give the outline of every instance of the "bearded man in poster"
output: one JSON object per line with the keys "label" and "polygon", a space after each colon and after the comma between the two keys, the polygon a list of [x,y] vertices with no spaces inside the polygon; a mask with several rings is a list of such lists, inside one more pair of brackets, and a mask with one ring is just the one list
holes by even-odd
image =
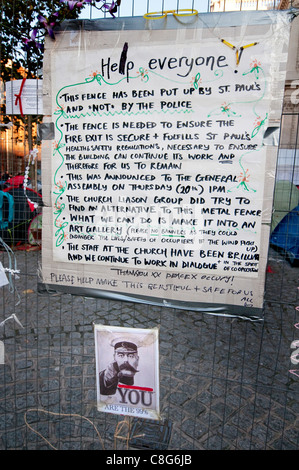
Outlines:
{"label": "bearded man in poster", "polygon": [[118,384],[119,383],[130,386],[134,384],[134,379],[135,375],[138,371],[139,358],[138,354],[137,345],[132,342],[124,340],[117,340],[114,344],[114,361],[109,364],[106,369],[100,372],[99,376],[100,384],[100,394],[105,395],[115,395]]}

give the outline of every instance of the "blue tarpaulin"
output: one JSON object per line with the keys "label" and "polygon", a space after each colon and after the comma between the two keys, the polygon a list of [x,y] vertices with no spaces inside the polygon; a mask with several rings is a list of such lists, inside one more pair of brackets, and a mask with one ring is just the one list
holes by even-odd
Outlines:
{"label": "blue tarpaulin", "polygon": [[299,204],[294,209],[287,214],[278,224],[273,231],[270,240],[270,244],[275,247],[283,251],[292,265],[299,261]]}

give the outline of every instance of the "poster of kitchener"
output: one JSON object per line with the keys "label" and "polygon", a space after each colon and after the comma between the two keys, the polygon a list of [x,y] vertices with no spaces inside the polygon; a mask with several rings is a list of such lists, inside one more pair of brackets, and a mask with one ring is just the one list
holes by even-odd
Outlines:
{"label": "poster of kitchener", "polygon": [[97,410],[104,412],[151,419],[159,419],[159,357],[158,328],[148,329],[129,328],[103,325],[94,325],[95,339],[97,391]]}

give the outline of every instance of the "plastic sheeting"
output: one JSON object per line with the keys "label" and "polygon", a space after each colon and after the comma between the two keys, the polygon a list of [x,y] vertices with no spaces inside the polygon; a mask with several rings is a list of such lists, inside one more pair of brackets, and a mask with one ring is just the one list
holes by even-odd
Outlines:
{"label": "plastic sheeting", "polygon": [[136,18],[100,20],[78,20],[67,22],[55,33],[56,39],[47,41],[44,63],[44,93],[45,127],[54,123],[55,137],[43,143],[43,196],[46,206],[43,212],[43,283],[47,288],[63,290],[83,295],[102,296],[197,310],[215,314],[234,315],[255,319],[261,317],[268,246],[279,127],[283,97],[290,27],[288,12],[262,12],[208,13],[179,19],[169,16],[161,21]]}

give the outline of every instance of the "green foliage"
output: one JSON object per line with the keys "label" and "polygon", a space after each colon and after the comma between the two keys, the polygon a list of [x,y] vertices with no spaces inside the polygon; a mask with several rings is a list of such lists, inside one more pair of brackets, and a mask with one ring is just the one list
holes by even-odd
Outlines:
{"label": "green foliage", "polygon": [[[0,71],[1,77],[4,81],[21,78],[21,74],[18,70],[21,66],[26,70],[28,79],[36,76],[38,70],[42,68],[43,55],[42,51],[32,46],[27,52],[24,48],[24,39],[30,39],[35,27],[37,30],[36,42],[44,43],[44,38],[47,33],[42,24],[38,20],[38,14],[48,19],[54,12],[59,12],[58,23],[66,19],[77,18],[83,7],[70,10],[67,3],[62,3],[58,0],[2,0],[0,8],[1,12],[0,29],[1,33],[0,54]],[[9,61],[12,61],[12,65],[8,66]]]}
{"label": "green foliage", "polygon": [[[0,23],[0,80],[6,82],[15,79],[21,79],[25,74],[28,79],[37,77],[42,69],[43,61],[43,50],[36,47],[31,47],[26,50],[24,40],[30,40],[33,32],[36,28],[37,34],[35,40],[39,43],[43,44],[47,32],[43,25],[38,19],[39,14],[48,20],[54,12],[60,12],[56,24],[58,24],[66,19],[70,19],[77,18],[83,7],[70,10],[67,3],[61,3],[60,0],[2,0],[0,7],[1,14]],[[36,135],[32,133],[32,122],[37,123],[41,121],[41,116],[33,116],[30,126],[27,121],[27,117],[18,116],[14,123],[16,133],[15,141],[23,141],[24,137],[19,137],[18,129],[22,127],[26,131],[25,139],[29,141],[29,132],[31,144],[36,145]],[[1,104],[0,111],[3,123],[11,122],[11,117],[5,116],[6,108],[4,104]]]}

